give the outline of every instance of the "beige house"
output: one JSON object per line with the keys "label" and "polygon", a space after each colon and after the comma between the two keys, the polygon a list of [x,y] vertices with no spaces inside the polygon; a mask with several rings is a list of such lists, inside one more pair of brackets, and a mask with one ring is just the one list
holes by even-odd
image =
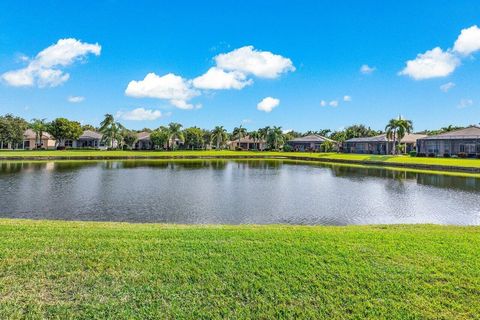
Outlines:
{"label": "beige house", "polygon": [[241,149],[244,150],[264,150],[266,147],[266,141],[261,139],[259,139],[255,140],[248,136],[246,136],[238,140],[238,139],[230,141],[227,144],[231,150]]}
{"label": "beige house", "polygon": [[[37,148],[37,142],[39,148],[50,149],[55,149],[55,140],[48,132],[43,132],[42,137],[39,142],[37,140],[36,133],[31,129],[27,129],[24,133],[23,141],[16,146],[15,145],[15,149],[24,149],[31,150]],[[10,144],[5,144],[2,142],[0,142],[0,149],[13,149],[13,146]]]}
{"label": "beige house", "polygon": [[[392,153],[393,148],[395,147],[393,141],[387,138],[386,134],[383,134],[372,137],[366,137],[354,138],[347,140],[343,143],[343,152],[347,153],[368,154],[378,154],[383,155]],[[406,148],[405,153],[416,150],[417,140],[427,137],[425,134],[406,134],[401,140],[400,142],[396,141],[397,145],[399,144],[405,145]]]}

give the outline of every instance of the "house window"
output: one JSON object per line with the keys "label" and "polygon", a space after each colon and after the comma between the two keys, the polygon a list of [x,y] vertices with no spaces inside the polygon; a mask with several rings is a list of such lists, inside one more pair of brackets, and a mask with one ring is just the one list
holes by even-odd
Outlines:
{"label": "house window", "polygon": [[72,147],[73,145],[73,141],[71,140],[66,140],[65,143],[65,147]]}

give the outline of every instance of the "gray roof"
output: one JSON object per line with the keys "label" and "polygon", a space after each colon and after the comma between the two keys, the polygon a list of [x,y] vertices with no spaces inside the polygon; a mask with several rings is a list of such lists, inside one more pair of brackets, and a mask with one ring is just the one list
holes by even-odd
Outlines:
{"label": "gray roof", "polygon": [[386,134],[382,134],[380,135],[369,137],[361,137],[349,139],[344,142],[359,142],[363,143],[372,142],[385,142],[387,141]]}
{"label": "gray roof", "polygon": [[454,139],[480,139],[480,127],[475,126],[471,126],[466,128],[440,134],[431,136],[427,136],[422,139],[425,140],[438,140],[447,139],[449,140]]}
{"label": "gray roof", "polygon": [[81,136],[80,135],[79,140],[82,139],[86,140],[87,139],[98,139],[98,140],[102,139],[103,135],[100,133],[93,131],[89,130],[85,130]]}
{"label": "gray roof", "polygon": [[327,138],[323,136],[317,135],[307,135],[309,136],[300,137],[290,140],[287,142],[300,143],[317,143],[315,142],[322,143],[328,141],[335,142],[334,140]]}
{"label": "gray roof", "polygon": [[[386,142],[387,140],[386,134],[376,135],[378,136],[368,137],[364,137],[354,138],[344,141],[347,142],[370,143]],[[419,139],[427,137],[426,135],[422,134],[407,134],[402,138],[401,143],[414,143]]]}
{"label": "gray roof", "polygon": [[137,136],[138,140],[149,140],[150,138],[150,132],[142,131],[144,132],[141,132],[137,133]]}

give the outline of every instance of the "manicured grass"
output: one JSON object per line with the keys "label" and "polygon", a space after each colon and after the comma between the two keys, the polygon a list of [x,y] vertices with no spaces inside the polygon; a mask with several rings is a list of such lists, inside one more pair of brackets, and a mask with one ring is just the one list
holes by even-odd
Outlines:
{"label": "manicured grass", "polygon": [[218,151],[177,151],[173,152],[157,151],[101,151],[89,150],[85,151],[79,150],[68,150],[66,151],[0,151],[0,159],[14,158],[57,157],[67,158],[104,157],[149,157],[153,158],[180,157],[240,157],[251,156],[299,158],[306,157],[330,160],[351,161],[359,161],[367,163],[402,164],[420,165],[462,167],[480,168],[480,159],[440,158],[428,158],[404,156],[392,156],[372,155],[350,154],[326,153],[279,152],[230,151],[226,150]]}
{"label": "manicured grass", "polygon": [[169,225],[0,220],[0,318],[82,318],[86,319],[101,318],[193,318],[292,318],[323,319],[366,318],[411,319],[417,318],[444,319],[472,319],[480,314],[480,227],[448,227],[425,225],[393,226],[303,227],[295,226],[189,226]]}

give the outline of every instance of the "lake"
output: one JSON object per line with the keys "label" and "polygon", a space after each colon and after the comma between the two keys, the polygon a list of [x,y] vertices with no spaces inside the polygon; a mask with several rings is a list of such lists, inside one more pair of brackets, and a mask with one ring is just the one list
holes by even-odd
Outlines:
{"label": "lake", "polygon": [[190,160],[182,161],[148,160],[123,161],[67,161],[37,162],[0,162],[0,218],[11,218],[177,223],[184,224],[280,224],[327,225],[425,223],[460,225],[480,225],[480,179],[476,178],[338,165],[305,163],[279,160]]}

